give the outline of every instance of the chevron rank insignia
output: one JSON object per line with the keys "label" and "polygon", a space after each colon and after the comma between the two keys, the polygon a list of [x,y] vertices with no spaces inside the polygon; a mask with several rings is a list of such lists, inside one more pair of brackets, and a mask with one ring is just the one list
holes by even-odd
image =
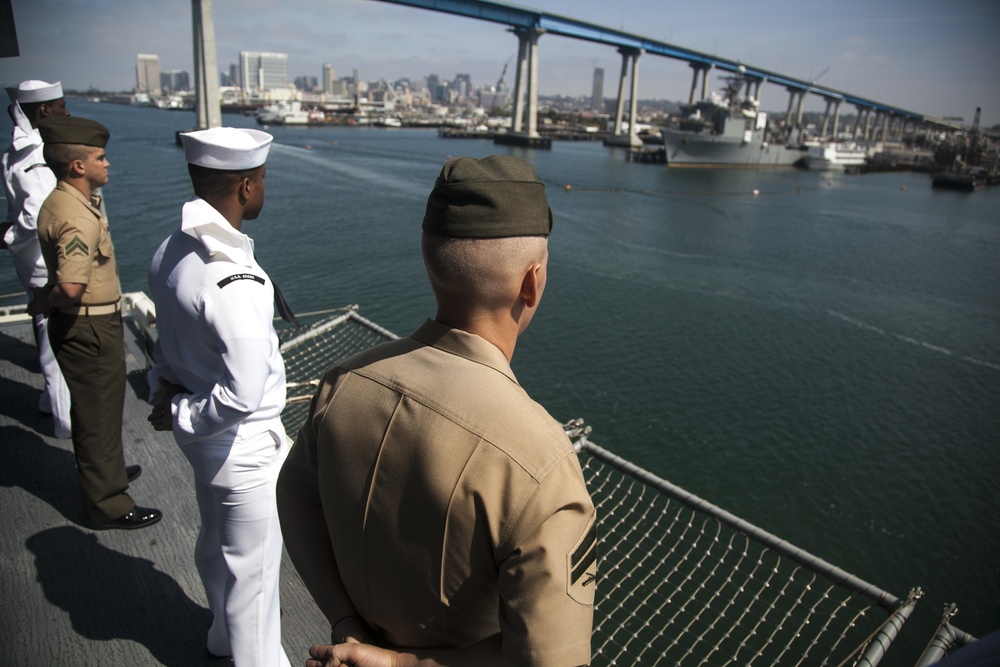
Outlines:
{"label": "chevron rank insignia", "polygon": [[585,533],[567,556],[567,592],[573,599],[582,604],[593,605],[595,597],[597,570],[597,533],[595,517],[591,521]]}
{"label": "chevron rank insignia", "polygon": [[63,250],[65,256],[68,257],[76,255],[89,256],[89,246],[81,239],[79,235],[75,235],[65,246]]}

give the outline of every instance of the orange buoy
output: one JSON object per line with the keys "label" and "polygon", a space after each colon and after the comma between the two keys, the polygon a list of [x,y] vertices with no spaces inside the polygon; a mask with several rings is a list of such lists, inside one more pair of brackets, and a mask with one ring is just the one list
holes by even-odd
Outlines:
{"label": "orange buoy", "polygon": [[565,190],[568,191],[572,190],[571,189],[571,185],[570,184],[566,184],[565,186]]}

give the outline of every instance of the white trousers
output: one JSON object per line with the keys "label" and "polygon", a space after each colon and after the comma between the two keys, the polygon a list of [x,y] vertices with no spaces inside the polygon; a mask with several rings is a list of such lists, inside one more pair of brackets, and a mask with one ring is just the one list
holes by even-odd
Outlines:
{"label": "white trousers", "polygon": [[39,360],[44,383],[44,387],[39,400],[39,410],[44,413],[52,413],[54,426],[54,437],[62,439],[71,438],[70,403],[70,393],[51,346],[48,335],[48,318],[40,315],[33,318],[39,353]]}
{"label": "white trousers", "polygon": [[279,420],[272,429],[253,437],[217,439],[190,444],[181,447],[194,469],[196,491],[202,523],[196,546],[196,564],[204,586],[213,620],[208,635],[207,648],[212,654],[233,656],[235,667],[291,667],[281,644],[279,574],[283,543],[277,514],[275,493],[277,476],[289,449]]}
{"label": "white trousers", "polygon": [[[71,437],[70,406],[70,396],[68,388],[50,344],[47,331],[48,319],[40,315],[33,318],[35,333],[44,385],[38,407],[39,411],[52,414],[54,423],[54,434],[56,438],[65,439]],[[47,276],[37,241],[24,244],[12,252],[16,273],[30,300],[34,297],[31,288],[45,286]]]}

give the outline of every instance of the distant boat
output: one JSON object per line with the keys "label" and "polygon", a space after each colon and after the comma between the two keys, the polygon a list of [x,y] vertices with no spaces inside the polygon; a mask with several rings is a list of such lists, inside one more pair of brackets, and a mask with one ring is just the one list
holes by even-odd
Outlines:
{"label": "distant boat", "polygon": [[300,101],[294,100],[289,102],[281,101],[258,109],[255,115],[258,124],[265,125],[273,124],[284,125],[302,125],[317,124],[324,122],[322,112],[317,113],[303,110]]}
{"label": "distant boat", "polygon": [[193,110],[195,107],[195,99],[193,95],[172,94],[169,97],[157,99],[156,106],[162,109],[173,110]]}
{"label": "distant boat", "polygon": [[864,165],[868,156],[868,150],[865,146],[851,142],[844,143],[824,143],[808,147],[806,156],[804,160],[804,166],[811,170],[842,170],[846,167]]}
{"label": "distant boat", "polygon": [[975,172],[966,168],[967,169],[951,170],[935,174],[932,179],[932,188],[949,189],[965,191],[975,191],[980,186],[982,182]]}
{"label": "distant boat", "polygon": [[791,167],[804,158],[805,152],[802,148],[772,142],[766,113],[759,110],[759,102],[739,93],[745,81],[744,77],[737,75],[726,78],[729,82],[721,95],[713,92],[710,97],[683,108],[681,118],[674,124],[661,130],[669,167],[764,168]]}

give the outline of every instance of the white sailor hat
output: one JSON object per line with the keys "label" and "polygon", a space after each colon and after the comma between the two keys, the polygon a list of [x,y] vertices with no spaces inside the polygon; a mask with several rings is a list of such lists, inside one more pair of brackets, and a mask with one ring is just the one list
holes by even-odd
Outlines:
{"label": "white sailor hat", "polygon": [[208,129],[184,133],[180,135],[187,162],[207,168],[221,170],[244,170],[256,168],[264,164],[273,138],[270,134],[258,130],[227,127],[217,127]]}
{"label": "white sailor hat", "polygon": [[61,82],[51,83],[38,80],[27,80],[22,82],[17,87],[7,87],[6,91],[12,103],[14,102],[25,104],[52,101],[64,97]]}

